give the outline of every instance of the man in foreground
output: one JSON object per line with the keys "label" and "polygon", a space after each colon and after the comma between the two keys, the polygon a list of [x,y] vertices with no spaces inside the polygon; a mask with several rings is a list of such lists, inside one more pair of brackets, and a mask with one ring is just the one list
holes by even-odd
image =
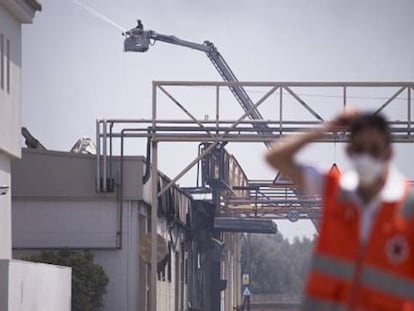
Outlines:
{"label": "man in foreground", "polygon": [[[393,155],[389,125],[382,115],[362,113],[353,111],[343,113],[333,120],[316,129],[306,133],[282,139],[267,152],[266,159],[271,166],[290,178],[308,195],[320,194],[322,198],[320,233],[316,241],[311,268],[306,286],[304,310],[320,311],[331,310],[400,311],[414,311],[414,201],[409,191],[409,185],[405,178],[389,163]],[[351,139],[345,148],[354,170],[340,175],[332,172],[322,173],[313,167],[299,164],[295,160],[295,156],[302,147],[328,133],[349,130]]]}

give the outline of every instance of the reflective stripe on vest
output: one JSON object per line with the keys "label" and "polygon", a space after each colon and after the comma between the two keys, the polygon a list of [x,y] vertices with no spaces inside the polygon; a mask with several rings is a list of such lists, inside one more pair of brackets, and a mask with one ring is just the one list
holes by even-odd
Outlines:
{"label": "reflective stripe on vest", "polygon": [[312,297],[307,297],[304,302],[304,304],[303,311],[347,311],[347,307],[339,303],[320,299]]}
{"label": "reflective stripe on vest", "polygon": [[379,290],[408,300],[414,300],[414,281],[399,276],[374,267],[364,266],[362,273],[361,281],[364,286]]}
{"label": "reflective stripe on vest", "polygon": [[354,274],[355,268],[354,264],[348,261],[331,256],[319,253],[313,255],[311,268],[316,271],[317,271],[332,277],[338,278],[342,280],[348,281],[352,281],[353,276]]}
{"label": "reflective stripe on vest", "polygon": [[412,218],[414,211],[414,191],[410,189],[407,194],[407,196],[403,203],[402,207],[400,209],[400,213],[404,218],[408,220],[408,219]]}

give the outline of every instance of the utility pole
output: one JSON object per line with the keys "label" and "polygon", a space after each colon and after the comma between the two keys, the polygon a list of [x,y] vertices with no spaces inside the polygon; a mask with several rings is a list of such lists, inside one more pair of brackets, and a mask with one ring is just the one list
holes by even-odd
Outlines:
{"label": "utility pole", "polygon": [[[250,286],[251,272],[251,237],[250,233],[247,233],[247,246],[248,260],[247,264],[249,277],[249,284]],[[247,295],[247,311],[250,311],[250,295]]]}
{"label": "utility pole", "polygon": [[250,283],[251,267],[251,258],[250,245],[251,241],[249,233],[246,233],[247,239],[244,235],[244,240],[246,244],[246,270],[242,278],[242,283],[244,287],[242,296],[244,297],[242,307],[242,311],[246,311],[244,310],[250,311],[251,305],[250,299],[251,293],[249,287]]}

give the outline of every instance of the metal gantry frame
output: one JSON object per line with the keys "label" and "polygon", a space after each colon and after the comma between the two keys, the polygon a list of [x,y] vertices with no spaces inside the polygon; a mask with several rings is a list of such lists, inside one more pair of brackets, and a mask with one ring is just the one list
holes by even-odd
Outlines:
{"label": "metal gantry frame", "polygon": [[[343,108],[346,106],[348,98],[347,94],[350,89],[372,88],[376,89],[385,88],[395,88],[394,92],[379,105],[375,112],[380,112],[394,101],[402,94],[406,92],[406,120],[390,120],[393,142],[410,143],[414,141],[412,133],[411,91],[414,87],[414,83],[410,82],[189,82],[167,81],[153,81],[153,88],[152,119],[114,119],[97,121],[97,151],[98,149],[96,183],[98,191],[108,192],[107,182],[101,182],[108,179],[108,167],[112,164],[108,160],[112,154],[112,138],[145,138],[150,139],[153,145],[162,142],[211,142],[209,148],[192,161],[160,191],[159,196],[175,183],[219,144],[225,142],[271,142],[284,135],[295,133],[305,132],[311,128],[319,125],[324,121],[320,114],[314,109],[294,91],[294,88],[339,88],[343,90],[342,95]],[[237,119],[231,120],[224,120],[220,118],[220,89],[235,85],[245,87],[269,87],[270,89],[257,101],[253,107]],[[215,120],[202,120],[198,119],[168,91],[165,87],[207,87],[212,87],[216,89],[216,109]],[[158,89],[164,94],[187,115],[189,119],[157,119],[157,95]],[[255,110],[278,90],[279,92],[279,119],[266,118],[266,120],[245,120],[253,110]],[[300,104],[314,117],[314,121],[292,120],[283,120],[283,110],[285,98],[284,93],[288,94]],[[318,141],[335,143],[348,141],[347,132],[329,133]],[[268,129],[258,133],[253,124],[268,124]],[[125,126],[134,124],[134,129],[113,130],[115,125]]]}
{"label": "metal gantry frame", "polygon": [[[156,268],[156,247],[158,198],[199,162],[216,148],[228,142],[259,142],[268,144],[284,135],[303,132],[321,124],[324,120],[319,112],[295,90],[296,88],[339,89],[343,109],[347,106],[350,91],[354,89],[392,90],[391,96],[384,96],[374,113],[379,113],[392,103],[402,99],[406,114],[404,119],[390,120],[392,141],[402,143],[414,143],[412,124],[412,104],[411,93],[414,88],[414,82],[234,82],[154,81],[152,85],[152,119],[120,119],[98,120],[96,128],[97,141],[97,168],[96,183],[97,191],[107,192],[112,189],[108,180],[111,163],[113,139],[121,139],[122,147],[124,138],[143,138],[149,140],[151,148],[151,176],[158,176],[158,144],[164,142],[210,142],[209,147],[205,149],[173,178],[165,187],[158,191],[156,178],[151,179],[152,198],[151,213],[151,266]],[[290,210],[297,210],[299,218],[313,218],[319,209],[319,198],[304,198],[297,195],[293,186],[286,185],[279,187],[270,180],[258,182],[252,181],[243,190],[249,190],[251,194],[248,198],[223,197],[223,213],[238,216],[286,218]],[[166,89],[180,87],[210,87],[216,91],[216,111],[214,120],[200,120]],[[220,117],[220,105],[226,104],[221,102],[220,90],[233,87],[268,88],[262,97],[248,110],[237,119],[225,120]],[[160,119],[157,112],[159,91],[166,95],[174,105],[180,108],[188,117],[187,119]],[[279,117],[265,117],[265,120],[246,120],[250,113],[259,107],[272,96],[277,96],[278,91]],[[311,115],[313,120],[286,120],[283,115],[287,97],[296,101]],[[318,142],[345,142],[348,138],[348,132],[328,133]],[[156,269],[152,270],[151,277],[151,304],[156,302]],[[262,131],[256,131],[259,125]]]}

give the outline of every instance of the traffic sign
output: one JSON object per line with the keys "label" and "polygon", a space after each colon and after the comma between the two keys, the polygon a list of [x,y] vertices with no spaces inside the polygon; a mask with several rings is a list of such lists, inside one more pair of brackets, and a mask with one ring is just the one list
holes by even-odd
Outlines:
{"label": "traffic sign", "polygon": [[251,296],[252,295],[250,291],[248,286],[246,286],[244,290],[242,295],[245,296]]}
{"label": "traffic sign", "polygon": [[289,221],[294,222],[298,221],[300,216],[298,211],[296,210],[289,210],[287,216],[289,220]]}
{"label": "traffic sign", "polygon": [[242,279],[242,284],[245,285],[249,285],[250,283],[250,281],[249,274],[243,274]]}

